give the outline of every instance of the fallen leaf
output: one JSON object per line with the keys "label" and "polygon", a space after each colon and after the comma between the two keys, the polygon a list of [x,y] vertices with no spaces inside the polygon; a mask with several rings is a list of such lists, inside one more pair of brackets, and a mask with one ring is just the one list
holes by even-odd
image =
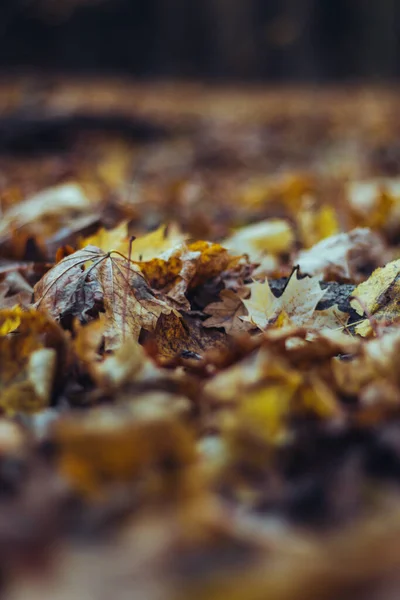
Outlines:
{"label": "fallen leaf", "polygon": [[357,325],[355,329],[357,333],[364,336],[368,335],[373,331],[369,320],[372,316],[374,321],[385,326],[390,325],[399,321],[400,313],[398,300],[400,292],[400,259],[389,263],[384,267],[376,269],[368,279],[362,283],[353,291],[352,296],[351,305],[358,314],[367,317],[364,322]]}
{"label": "fallen leaf", "polygon": [[172,251],[177,246],[183,243],[187,236],[181,232],[177,224],[171,223],[167,225],[162,225],[154,231],[142,236],[135,238],[132,244],[132,260],[139,261],[148,261],[158,257],[164,253]]}
{"label": "fallen leaf", "polygon": [[393,181],[382,179],[369,180],[350,182],[347,187],[347,194],[349,205],[356,223],[365,227],[370,227],[374,229],[382,228],[386,224],[398,197],[399,197],[400,188],[398,179]]}
{"label": "fallen leaf", "polygon": [[385,247],[380,237],[368,228],[358,228],[346,233],[341,233],[324,239],[308,250],[301,251],[298,255],[296,261],[302,273],[312,275],[319,275],[326,280],[337,279],[349,280],[354,281],[360,278],[367,268],[373,268],[385,262]]}
{"label": "fallen leaf", "polygon": [[49,405],[57,368],[61,366],[66,359],[66,339],[61,329],[45,315],[33,310],[28,311],[18,308],[0,310],[0,351],[2,359],[0,366],[0,407],[5,413],[10,415],[20,412],[35,412]]}
{"label": "fallen leaf", "polygon": [[199,241],[187,245],[183,244],[157,258],[147,261],[140,261],[135,263],[149,282],[152,288],[160,291],[173,300],[180,309],[188,310],[190,305],[186,296],[187,291],[192,289],[221,274],[225,270],[238,268],[240,258],[231,256],[227,249],[218,244],[203,241]]}
{"label": "fallen leaf", "polygon": [[7,308],[11,308],[17,305],[27,307],[31,302],[33,294],[33,289],[18,271],[11,271],[6,274],[3,280],[0,284],[0,309]]}
{"label": "fallen leaf", "polygon": [[52,188],[47,189],[15,205],[12,205],[2,216],[0,227],[0,239],[7,237],[12,230],[28,227],[31,234],[40,235],[49,234],[56,230],[59,226],[65,226],[67,219],[75,217],[79,214],[87,212],[93,208],[92,204],[79,185],[74,183],[68,183]]}
{"label": "fallen leaf", "polygon": [[112,229],[106,229],[102,227],[93,235],[84,238],[80,244],[81,249],[89,246],[94,246],[106,253],[112,251],[118,251],[128,256],[129,247],[128,232],[128,221],[124,221]]}
{"label": "fallen leaf", "polygon": [[279,316],[284,312],[294,325],[304,325],[309,323],[317,305],[323,296],[325,292],[320,286],[318,277],[306,277],[299,280],[297,276],[297,270],[295,270],[289,280],[282,295],[277,299],[271,291],[267,280],[263,283],[256,282],[249,286],[251,294],[250,299],[242,301],[248,311],[248,317],[243,317],[243,319],[252,323],[262,330],[275,323]]}
{"label": "fallen leaf", "polygon": [[339,225],[336,210],[330,205],[316,206],[306,201],[302,207],[297,211],[295,215],[299,232],[299,236],[303,246],[309,248],[321,241],[338,233],[339,231]]}
{"label": "fallen leaf", "polygon": [[[97,408],[89,415],[70,415],[56,422],[53,427],[52,438],[59,449],[59,469],[75,488],[88,495],[96,495],[103,489],[114,485],[118,482],[141,480],[141,487],[145,481],[150,488],[157,474],[170,489],[170,493],[179,493],[180,483],[184,486],[188,467],[193,467],[196,459],[195,450],[191,433],[178,420],[171,417],[153,418],[143,414],[142,418],[135,418],[126,411],[107,408]],[[169,460],[175,467],[173,474],[163,467],[163,460]],[[180,480],[172,475],[180,475]],[[171,486],[167,485],[171,477]]]}
{"label": "fallen leaf", "polygon": [[77,323],[75,329],[74,350],[80,361],[80,364],[102,390],[110,391],[120,388],[128,383],[150,380],[155,381],[159,375],[159,371],[146,355],[142,346],[134,339],[128,339],[112,354],[101,355],[100,350],[107,326],[107,320],[105,315],[101,314],[97,320],[83,326]]}
{"label": "fallen leaf", "polygon": [[204,310],[205,314],[212,315],[202,323],[204,327],[221,327],[225,329],[226,333],[233,335],[242,333],[251,328],[251,324],[241,319],[247,312],[240,295],[228,289],[223,289],[220,294],[220,301],[208,305]]}
{"label": "fallen leaf", "polygon": [[255,224],[249,225],[241,228],[235,232],[228,238],[221,242],[223,246],[237,254],[248,254],[251,260],[256,261],[258,257],[264,253],[277,254],[290,252],[292,248],[295,238],[293,230],[288,221],[281,219],[271,219]]}
{"label": "fallen leaf", "polygon": [[212,349],[216,350],[220,350],[226,347],[226,336],[215,328],[204,329],[204,323],[197,317],[184,314],[179,318],[176,314],[172,313],[168,315],[161,315],[155,328],[152,338],[156,344],[159,358],[172,358],[177,357],[189,359],[200,359],[206,352]]}
{"label": "fallen leaf", "polygon": [[100,310],[104,310],[107,318],[107,328],[104,334],[105,348],[109,350],[116,349],[128,337],[137,340],[142,329],[153,330],[161,313],[170,313],[172,309],[162,300],[157,298],[142,275],[136,267],[118,254],[104,253],[96,247],[89,246],[65,258],[52,268],[36,285],[34,289],[37,309],[46,311],[56,319],[62,319],[68,317],[79,317],[83,322],[91,320]]}

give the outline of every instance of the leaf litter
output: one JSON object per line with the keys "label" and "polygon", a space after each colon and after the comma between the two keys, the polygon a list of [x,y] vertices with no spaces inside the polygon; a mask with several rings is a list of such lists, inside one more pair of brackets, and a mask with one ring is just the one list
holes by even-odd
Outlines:
{"label": "leaf litter", "polygon": [[69,103],[84,109],[89,96],[133,119],[140,116],[168,125],[162,138],[149,143],[119,134],[82,132],[61,154],[48,156],[37,139],[37,153],[26,155],[1,154],[0,299],[0,561],[4,591],[14,599],[101,598],[112,593],[116,600],[136,596],[150,599],[277,599],[389,598],[399,593],[400,381],[398,366],[400,310],[399,267],[400,197],[397,178],[380,158],[382,143],[394,153],[398,128],[396,96],[384,91],[322,94],[317,102],[308,93],[195,90],[159,92],[127,84],[128,90],[92,84],[95,94],[69,82],[57,85],[44,101],[45,112]]}

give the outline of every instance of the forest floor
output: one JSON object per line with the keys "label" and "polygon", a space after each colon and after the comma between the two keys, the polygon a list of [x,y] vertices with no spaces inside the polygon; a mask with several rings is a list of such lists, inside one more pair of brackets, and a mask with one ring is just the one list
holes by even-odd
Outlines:
{"label": "forest floor", "polygon": [[326,89],[209,87],[197,84],[23,78],[1,80],[0,91],[0,567],[5,597],[15,600],[122,599],[277,600],[391,599],[400,592],[400,377],[397,361],[400,344],[400,121],[397,89]]}

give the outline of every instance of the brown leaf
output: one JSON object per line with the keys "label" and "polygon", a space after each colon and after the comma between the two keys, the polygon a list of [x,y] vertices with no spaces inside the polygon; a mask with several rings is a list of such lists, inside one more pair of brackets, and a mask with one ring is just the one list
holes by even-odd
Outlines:
{"label": "brown leaf", "polygon": [[31,302],[33,292],[33,288],[29,284],[18,271],[9,271],[0,284],[0,308],[11,308],[16,305],[21,305],[27,307]]}
{"label": "brown leaf", "polygon": [[155,259],[136,263],[152,287],[163,292],[170,298],[176,302],[178,307],[187,310],[190,306],[185,294],[189,290],[197,287],[228,269],[234,269],[238,264],[240,258],[231,256],[227,250],[218,244],[203,241],[199,241],[188,245],[182,244],[171,253],[166,253]]}
{"label": "brown leaf", "polygon": [[242,333],[251,329],[251,324],[242,320],[240,317],[245,316],[247,312],[240,295],[230,290],[225,289],[221,291],[220,295],[221,301],[210,304],[204,309],[204,313],[211,315],[207,320],[203,322],[204,327],[223,327],[227,333],[231,335]]}
{"label": "brown leaf", "polygon": [[168,315],[162,315],[158,321],[154,334],[155,339],[157,346],[158,354],[164,358],[171,358],[175,357],[200,359],[208,349],[221,349],[226,347],[226,336],[221,332],[216,329],[204,329],[203,323],[199,318],[186,315],[185,314],[181,320],[176,314],[172,313]]}
{"label": "brown leaf", "polygon": [[[127,260],[116,253],[105,253],[93,246],[88,246],[63,260],[52,268],[35,286],[36,307],[40,310],[46,310],[56,319],[75,316],[84,322],[89,321],[98,314],[99,310],[104,310],[107,318],[107,327],[104,334],[106,350],[112,350],[119,346],[128,335],[137,341],[142,327],[148,330],[153,330],[161,313],[169,314],[172,310],[166,303],[155,296],[144,277]],[[92,263],[89,267],[86,263]]]}

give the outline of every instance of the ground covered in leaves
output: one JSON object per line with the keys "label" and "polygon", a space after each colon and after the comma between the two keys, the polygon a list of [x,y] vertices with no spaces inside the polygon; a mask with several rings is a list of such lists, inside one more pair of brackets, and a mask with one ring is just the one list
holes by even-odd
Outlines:
{"label": "ground covered in leaves", "polygon": [[118,82],[35,81],[26,79],[2,82],[0,129],[0,573],[4,594],[14,600],[141,598],[148,600],[263,600],[362,598],[380,600],[399,597],[400,585],[400,374],[397,361],[400,350],[400,126],[396,91],[353,89],[334,91],[208,89],[193,85],[136,85]]}

